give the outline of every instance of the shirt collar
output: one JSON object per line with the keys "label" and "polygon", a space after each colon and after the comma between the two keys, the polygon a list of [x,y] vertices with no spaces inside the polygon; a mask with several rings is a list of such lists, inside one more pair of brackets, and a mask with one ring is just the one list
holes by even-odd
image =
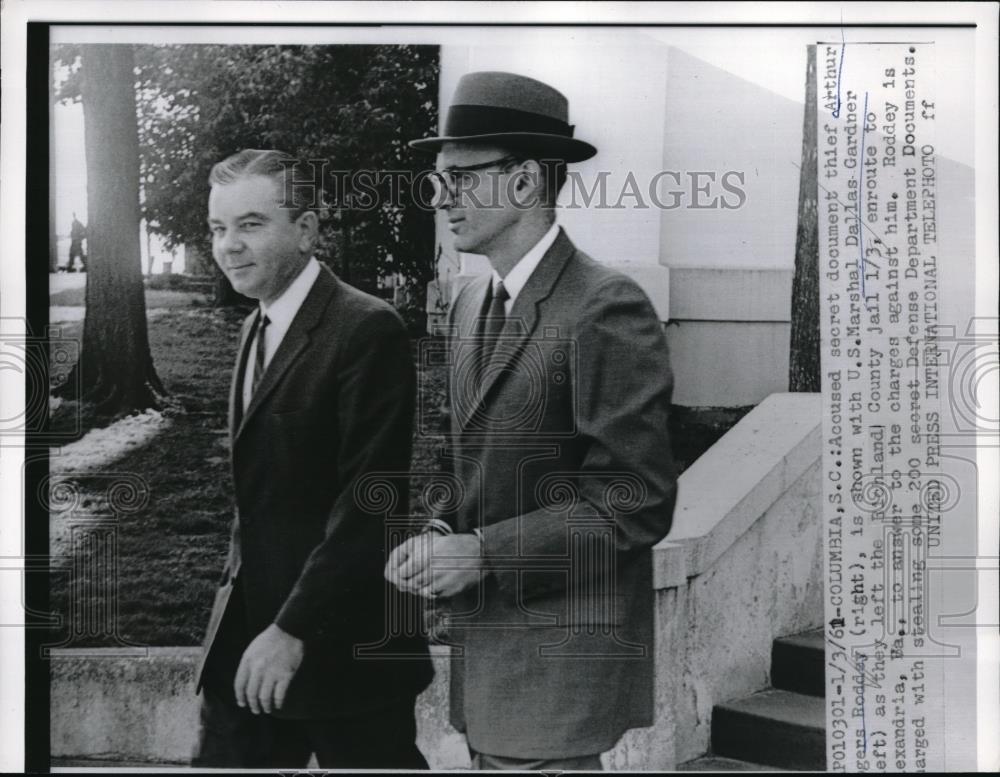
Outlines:
{"label": "shirt collar", "polygon": [[269,332],[285,332],[290,327],[291,323],[309,292],[320,272],[319,262],[313,257],[310,258],[299,274],[277,299],[267,306],[261,303],[261,312],[269,318]]}
{"label": "shirt collar", "polygon": [[548,231],[515,265],[505,278],[501,278],[497,272],[493,269],[493,289],[501,280],[509,296],[508,311],[534,271],[546,253],[556,240],[559,232],[559,225],[554,222]]}

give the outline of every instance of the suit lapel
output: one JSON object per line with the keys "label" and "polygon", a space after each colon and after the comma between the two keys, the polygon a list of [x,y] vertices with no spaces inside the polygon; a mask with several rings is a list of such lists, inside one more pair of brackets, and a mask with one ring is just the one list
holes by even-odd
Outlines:
{"label": "suit lapel", "polygon": [[311,331],[320,323],[323,313],[336,290],[336,279],[328,269],[321,267],[321,271],[301,306],[262,377],[252,397],[236,433],[236,439],[267,398],[279,384],[284,375],[294,362],[296,358],[308,345]]}
{"label": "suit lapel", "polygon": [[[557,238],[530,276],[516,299],[502,330],[488,367],[485,371],[486,379],[478,388],[473,401],[468,403],[469,411],[463,421],[463,429],[471,418],[475,410],[484,403],[490,391],[504,372],[517,358],[529,337],[536,328],[539,320],[539,305],[551,295],[555,283],[575,248],[561,227]],[[479,294],[475,296],[479,304],[472,315],[478,315],[485,297],[488,280]]]}
{"label": "suit lapel", "polygon": [[455,311],[455,331],[451,336],[455,338],[462,348],[451,356],[460,371],[452,373],[453,395],[458,401],[452,403],[461,429],[466,426],[478,402],[478,389],[467,380],[464,364],[470,364],[468,360],[473,354],[472,350],[479,347],[480,322],[487,293],[491,282],[492,273],[470,280],[467,292],[463,295],[462,304]]}
{"label": "suit lapel", "polygon": [[231,440],[235,438],[238,426],[242,417],[242,392],[249,353],[249,349],[260,315],[260,307],[255,312],[247,316],[242,325],[239,347],[237,353],[231,384],[229,399],[228,426]]}

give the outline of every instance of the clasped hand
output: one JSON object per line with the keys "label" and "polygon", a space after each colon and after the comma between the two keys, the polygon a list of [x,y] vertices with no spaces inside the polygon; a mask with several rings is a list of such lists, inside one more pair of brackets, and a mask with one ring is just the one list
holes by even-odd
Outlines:
{"label": "clasped hand", "polygon": [[453,596],[478,583],[483,563],[480,538],[474,534],[456,534],[442,535],[431,531],[408,538],[390,554],[385,570],[385,577],[403,592],[416,594],[428,599]]}

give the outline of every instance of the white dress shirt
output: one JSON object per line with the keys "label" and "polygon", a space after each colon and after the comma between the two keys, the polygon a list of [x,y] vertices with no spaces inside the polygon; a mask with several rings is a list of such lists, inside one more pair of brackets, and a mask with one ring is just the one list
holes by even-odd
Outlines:
{"label": "white dress shirt", "polygon": [[525,285],[545,254],[554,243],[559,233],[559,226],[555,221],[546,233],[515,265],[505,277],[501,278],[497,272],[493,269],[493,292],[501,280],[505,289],[509,295],[509,299],[505,303],[505,314],[509,316],[518,295]]}
{"label": "white dress shirt", "polygon": [[[299,274],[279,297],[268,306],[260,304],[261,314],[267,316],[269,320],[266,332],[265,367],[269,365],[295,317],[321,271],[319,262],[312,256]],[[259,326],[248,351],[247,363],[245,367],[242,396],[244,412],[251,402],[256,349],[260,330]]]}

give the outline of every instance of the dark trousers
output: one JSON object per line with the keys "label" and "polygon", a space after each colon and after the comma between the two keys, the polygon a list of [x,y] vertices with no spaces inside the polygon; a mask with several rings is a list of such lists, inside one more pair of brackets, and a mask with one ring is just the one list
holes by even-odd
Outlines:
{"label": "dark trousers", "polygon": [[557,771],[602,771],[603,767],[600,758],[600,754],[595,754],[552,759],[517,758],[484,754],[470,749],[472,760],[472,768],[478,770]]}
{"label": "dark trousers", "polygon": [[82,245],[77,242],[71,242],[69,254],[69,258],[67,266],[67,270],[75,269],[74,267],[76,258],[79,257],[82,269],[86,267],[86,257],[83,252]]}
{"label": "dark trousers", "polygon": [[265,714],[255,715],[247,708],[241,708],[205,686],[202,697],[200,737],[191,766],[203,768],[306,768],[311,754],[315,754],[319,767],[326,769],[428,769],[428,764],[415,744],[416,730],[413,699],[382,709],[357,716],[319,719],[281,719]]}

